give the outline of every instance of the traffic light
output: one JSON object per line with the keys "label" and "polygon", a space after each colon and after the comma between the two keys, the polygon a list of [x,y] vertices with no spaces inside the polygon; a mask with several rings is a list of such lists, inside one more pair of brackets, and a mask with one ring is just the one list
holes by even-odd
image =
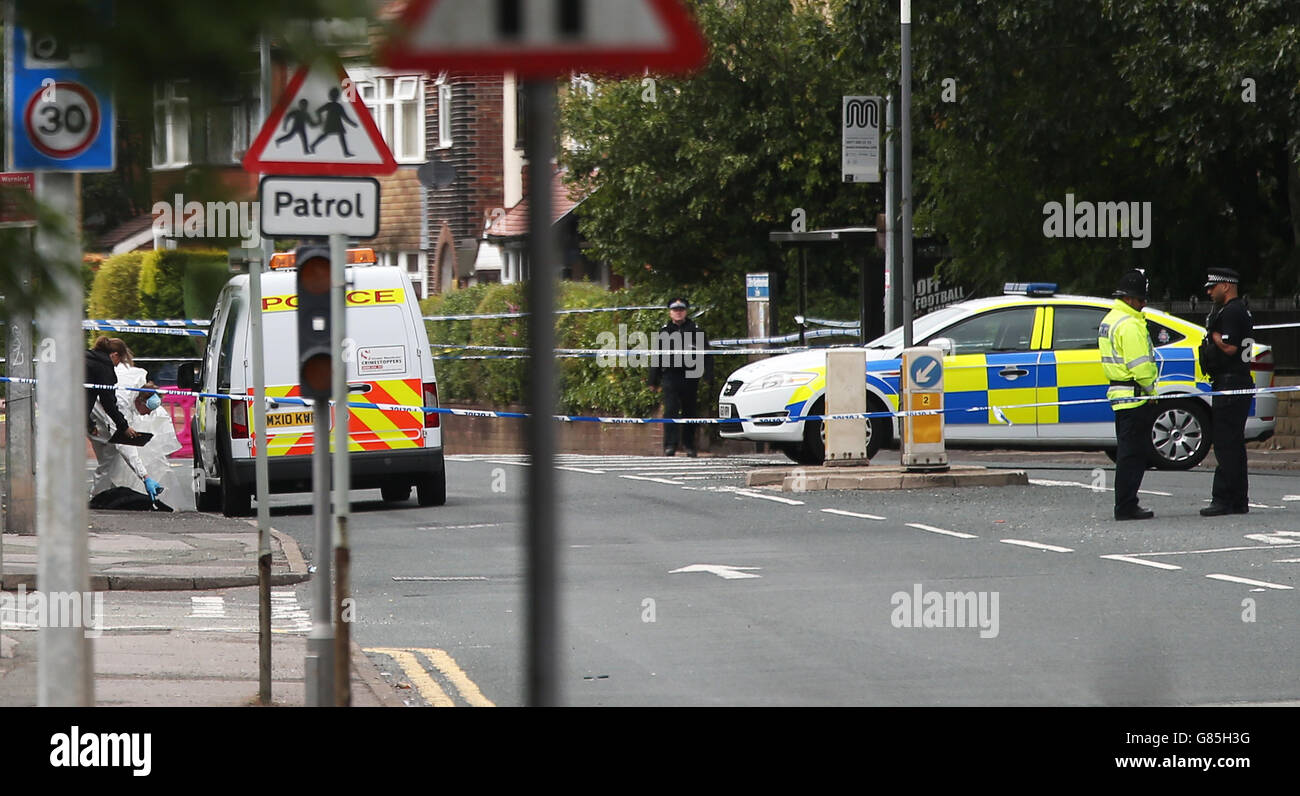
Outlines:
{"label": "traffic light", "polygon": [[304,245],[297,248],[295,255],[297,271],[297,290],[298,302],[297,313],[301,395],[306,398],[328,399],[331,393],[333,356],[331,345],[330,310],[331,267],[329,247],[320,245]]}

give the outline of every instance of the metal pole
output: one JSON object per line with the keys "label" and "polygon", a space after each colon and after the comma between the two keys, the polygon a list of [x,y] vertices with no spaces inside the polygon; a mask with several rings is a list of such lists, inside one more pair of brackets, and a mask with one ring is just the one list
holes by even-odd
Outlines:
{"label": "metal pole", "polygon": [[[60,298],[39,313],[42,349],[53,352],[51,357],[42,356],[38,370],[42,406],[37,418],[37,501],[38,567],[37,586],[47,601],[76,599],[78,606],[90,601],[80,598],[89,594],[88,525],[85,457],[86,407],[83,333],[81,329],[84,291],[80,273],[80,253],[75,220],[80,218],[77,174],[37,171],[36,182],[39,199],[60,217],[75,225],[66,237],[37,233],[37,247],[46,258],[74,267],[52,273]],[[38,633],[38,706],[87,707],[94,705],[92,646],[83,626],[41,627]]]}
{"label": "metal pole", "polygon": [[331,390],[334,403],[333,488],[334,529],[333,546],[335,560],[336,596],[334,609],[335,631],[335,661],[334,694],[336,706],[347,707],[351,706],[350,677],[350,626],[344,617],[345,601],[350,598],[350,551],[348,539],[350,471],[348,448],[349,417],[347,380],[350,357],[344,356],[346,335],[346,260],[347,238],[339,234],[330,235],[331,287],[331,346],[335,353]]}
{"label": "metal pole", "polygon": [[528,665],[527,704],[535,706],[556,706],[562,701],[558,681],[559,626],[557,597],[558,537],[555,521],[554,431],[553,420],[556,386],[553,313],[558,259],[557,242],[551,222],[551,192],[554,127],[555,87],[551,81],[529,81],[525,86],[528,118],[526,147],[530,198],[528,253],[530,272],[527,292],[529,303],[528,329],[531,351],[528,393],[529,413],[526,429],[531,465],[528,470],[528,548],[527,603]]}
{"label": "metal pole", "polygon": [[[6,464],[8,507],[4,520],[4,531],[17,534],[34,534],[36,529],[34,438],[35,416],[32,397],[34,392],[32,384],[11,382],[7,385],[6,432]],[[9,336],[6,356],[7,376],[30,380],[34,375],[32,335],[33,322],[31,308],[15,302],[11,305]],[[24,288],[30,287],[32,266],[24,261],[16,261],[11,264],[17,278]]]}
{"label": "metal pole", "polygon": [[[271,571],[272,557],[270,539],[268,455],[265,444],[257,444],[254,454],[258,536],[259,668],[259,700],[264,706],[272,703]],[[266,417],[264,353],[264,339],[262,331],[262,314],[261,271],[264,263],[269,263],[274,243],[269,239],[261,239],[262,260],[249,259],[251,303],[254,309],[251,313],[252,357],[254,395],[253,414],[255,433],[262,433],[261,443],[265,441]],[[271,95],[271,73],[269,38],[263,33],[259,43],[260,71],[260,103],[264,118],[270,113]]]}
{"label": "metal pole", "polygon": [[330,431],[329,408],[326,401],[317,399],[313,405],[313,451],[312,455],[313,515],[315,522],[315,548],[313,554],[315,570],[312,576],[312,627],[308,639],[306,662],[307,706],[322,707],[334,705],[333,686],[333,641],[331,586],[331,565],[330,476],[329,445]]}
{"label": "metal pole", "polygon": [[886,314],[885,331],[891,331],[901,325],[903,288],[899,259],[900,239],[899,209],[898,160],[899,139],[898,134],[898,98],[892,94],[886,97],[886,123],[885,250],[886,268],[889,283],[886,293]]}
{"label": "metal pole", "polygon": [[911,0],[900,0],[901,40],[901,97],[900,120],[901,142],[901,206],[902,246],[901,255],[902,265],[901,274],[903,293],[903,309],[904,348],[913,347],[913,334],[912,325],[914,304],[913,257],[913,238],[912,221],[913,213],[911,139],[911,20]]}

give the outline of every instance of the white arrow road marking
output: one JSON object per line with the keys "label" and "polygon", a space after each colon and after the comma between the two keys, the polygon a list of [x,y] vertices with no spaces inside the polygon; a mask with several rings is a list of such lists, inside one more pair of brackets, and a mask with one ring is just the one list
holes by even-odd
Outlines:
{"label": "white arrow road marking", "polygon": [[1206,574],[1207,578],[1243,584],[1253,586],[1283,590],[1293,590],[1292,586],[1271,583],[1222,574]]}
{"label": "white arrow road marking", "polygon": [[726,579],[760,578],[760,575],[751,574],[740,570],[756,570],[762,568],[756,567],[744,567],[725,565],[696,564],[673,570],[668,574],[702,572],[707,572]]}
{"label": "white arrow road marking", "polygon": [[1292,531],[1274,531],[1269,533],[1251,534],[1244,535],[1245,538],[1255,541],[1264,542],[1271,545],[1293,544],[1300,541],[1300,532]]}
{"label": "white arrow road marking", "polygon": [[1064,553],[1074,552],[1074,549],[1063,547],[1017,539],[1002,539],[1000,542],[1013,545],[1053,552]]}
{"label": "white arrow road marking", "polygon": [[1167,570],[1178,570],[1182,568],[1175,565],[1154,561],[1149,561],[1126,555],[1113,554],[1111,555],[1102,555],[1101,558],[1142,565]]}

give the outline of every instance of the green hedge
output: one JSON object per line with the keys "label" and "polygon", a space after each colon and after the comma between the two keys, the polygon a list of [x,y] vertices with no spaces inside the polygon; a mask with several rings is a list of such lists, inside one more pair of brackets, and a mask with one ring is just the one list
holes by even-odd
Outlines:
{"label": "green hedge", "polygon": [[[650,338],[668,319],[665,307],[667,297],[643,287],[609,291],[590,283],[564,282],[558,291],[557,306],[567,309],[625,306],[655,306],[648,310],[556,315],[556,347],[577,349],[630,348],[630,336],[639,331]],[[595,358],[557,358],[560,386],[557,411],[570,414],[646,417],[658,414],[659,396],[648,388],[648,370],[631,362],[599,361]],[[524,402],[527,386],[527,360],[486,360],[464,361],[445,359],[435,361],[441,399],[497,408]],[[526,318],[463,321],[426,321],[435,355],[491,356],[508,353],[440,348],[441,344],[527,347]],[[432,297],[421,304],[424,315],[456,315],[513,312],[523,308],[524,285],[481,285]],[[713,414],[710,405],[722,381],[731,371],[745,363],[744,356],[714,357],[714,379],[701,387],[701,414]],[[713,309],[697,320],[714,338],[743,336],[731,323],[716,330],[710,320]]]}
{"label": "green hedge", "polygon": [[[230,276],[225,252],[213,250],[178,249],[127,253],[108,258],[99,267],[89,294],[87,312],[91,318],[150,319],[209,318],[220,291]],[[120,334],[136,356],[171,357],[189,357],[201,355],[205,342],[205,338],[150,334]],[[94,332],[89,335],[91,340],[103,332]]]}

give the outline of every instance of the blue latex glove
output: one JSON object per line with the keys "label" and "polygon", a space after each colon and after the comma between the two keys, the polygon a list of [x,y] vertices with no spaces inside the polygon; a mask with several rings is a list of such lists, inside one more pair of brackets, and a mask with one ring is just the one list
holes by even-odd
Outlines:
{"label": "blue latex glove", "polygon": [[146,478],[144,484],[145,482],[146,489],[151,500],[156,500],[159,494],[163,491],[163,487],[155,480],[151,478]]}

